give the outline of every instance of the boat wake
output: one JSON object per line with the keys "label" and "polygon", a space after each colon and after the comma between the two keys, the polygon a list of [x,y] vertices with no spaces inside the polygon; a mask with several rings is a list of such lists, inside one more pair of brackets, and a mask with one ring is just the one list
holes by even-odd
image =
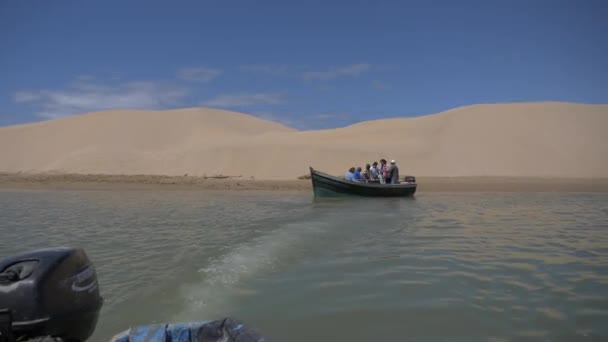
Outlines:
{"label": "boat wake", "polygon": [[226,254],[212,260],[206,266],[199,269],[200,281],[182,286],[178,294],[184,305],[181,311],[173,317],[175,321],[181,321],[194,320],[209,317],[229,316],[233,314],[235,301],[240,298],[255,295],[256,291],[249,285],[253,281],[273,272],[278,271],[302,259],[302,255],[328,230],[328,223],[307,220],[306,222],[287,223],[267,234],[255,238],[245,243],[238,245]]}

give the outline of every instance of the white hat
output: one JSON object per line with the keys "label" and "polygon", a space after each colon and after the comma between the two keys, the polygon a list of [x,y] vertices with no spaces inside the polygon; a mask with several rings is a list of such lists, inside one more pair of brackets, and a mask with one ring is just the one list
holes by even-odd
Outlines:
{"label": "white hat", "polygon": [[391,163],[395,163],[395,160],[391,160]]}

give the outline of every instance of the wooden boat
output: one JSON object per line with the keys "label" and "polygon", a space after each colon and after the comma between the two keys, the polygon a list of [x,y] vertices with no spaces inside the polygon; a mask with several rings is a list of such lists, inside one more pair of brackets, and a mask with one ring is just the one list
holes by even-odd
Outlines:
{"label": "wooden boat", "polygon": [[[328,196],[345,196],[352,195],[357,196],[380,197],[405,197],[412,196],[416,193],[417,183],[386,184],[358,182],[353,182],[318,171],[310,167],[310,174],[315,196],[323,197]],[[414,179],[412,176],[408,179]]]}

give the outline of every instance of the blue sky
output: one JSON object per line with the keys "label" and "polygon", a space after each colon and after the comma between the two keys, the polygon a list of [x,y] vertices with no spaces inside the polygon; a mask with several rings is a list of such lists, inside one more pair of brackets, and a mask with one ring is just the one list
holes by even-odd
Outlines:
{"label": "blue sky", "polygon": [[387,117],[423,115],[467,104],[524,101],[561,101],[608,104],[608,2],[600,0],[426,1],[244,1],[162,1],[0,0],[0,125],[24,123],[109,108],[132,108],[155,109],[206,106],[245,112],[303,129],[311,129],[341,126],[359,121]]}

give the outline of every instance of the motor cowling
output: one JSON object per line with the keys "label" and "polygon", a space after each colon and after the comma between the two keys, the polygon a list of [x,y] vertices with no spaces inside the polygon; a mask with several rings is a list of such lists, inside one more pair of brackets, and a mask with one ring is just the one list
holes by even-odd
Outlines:
{"label": "motor cowling", "polygon": [[416,179],[415,176],[414,176],[408,175],[410,176],[405,176],[404,181],[407,183],[416,183]]}
{"label": "motor cowling", "polygon": [[0,260],[0,310],[4,311],[4,316],[10,316],[12,334],[15,340],[31,339],[43,336],[59,337],[66,341],[85,341],[94,331],[103,300],[100,296],[96,272],[83,249],[76,248],[56,248],[38,250],[17,255]]}

